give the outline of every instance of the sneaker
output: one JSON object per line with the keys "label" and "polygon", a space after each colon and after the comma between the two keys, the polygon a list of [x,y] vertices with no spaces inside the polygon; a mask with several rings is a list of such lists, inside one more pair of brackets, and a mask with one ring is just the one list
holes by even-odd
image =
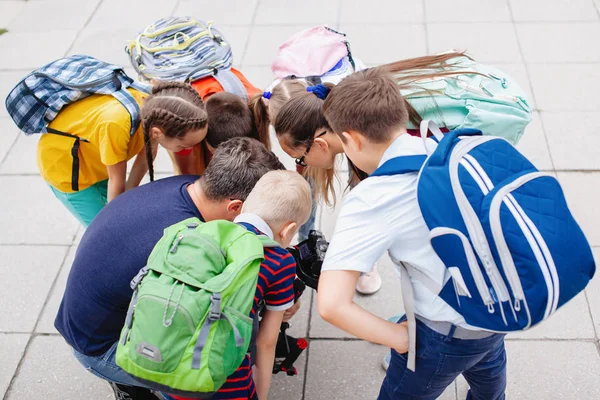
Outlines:
{"label": "sneaker", "polygon": [[109,383],[113,391],[115,396],[115,400],[157,400],[163,397],[156,397],[151,390],[139,387],[125,385],[113,383]]}
{"label": "sneaker", "polygon": [[370,295],[375,293],[381,289],[382,284],[382,280],[377,269],[377,263],[371,272],[361,275],[357,283],[356,287],[356,291],[361,294],[366,295]]}

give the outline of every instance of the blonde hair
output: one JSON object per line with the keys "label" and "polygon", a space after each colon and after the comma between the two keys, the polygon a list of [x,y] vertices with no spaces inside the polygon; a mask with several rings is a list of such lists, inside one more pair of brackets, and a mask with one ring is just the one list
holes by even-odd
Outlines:
{"label": "blonde hair", "polygon": [[271,171],[262,176],[256,184],[244,203],[243,212],[251,213],[260,217],[272,228],[288,222],[295,222],[299,225],[304,224],[308,219],[310,215],[312,206],[312,199],[310,186],[302,176],[296,172],[287,170],[280,170],[278,171]]}

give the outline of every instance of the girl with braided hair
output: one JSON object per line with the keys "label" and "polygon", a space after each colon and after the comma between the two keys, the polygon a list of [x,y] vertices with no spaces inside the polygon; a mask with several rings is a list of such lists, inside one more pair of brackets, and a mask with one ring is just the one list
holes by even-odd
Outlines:
{"label": "girl with braided hair", "polygon": [[[72,189],[73,161],[71,154],[72,142],[57,135],[41,135],[37,151],[37,160],[40,173],[54,194],[73,215],[86,227],[107,203],[125,191],[137,187],[148,169],[153,180],[152,162],[159,144],[172,151],[191,147],[203,140],[206,135],[207,116],[202,100],[189,85],[168,82],[155,84],[151,96],[132,88],[128,89],[140,106],[142,123],[136,133],[130,136],[130,113],[113,96],[96,94],[77,101],[62,109],[48,127],[71,133],[83,139],[79,150],[78,192]],[[128,178],[126,162],[136,157]]]}
{"label": "girl with braided hair", "polygon": [[190,83],[191,87],[197,92],[205,103],[209,122],[206,140],[190,149],[170,153],[176,174],[202,174],[209,162],[215,149],[223,142],[236,137],[248,137],[258,140],[270,150],[269,125],[269,120],[261,101],[263,92],[256,87],[237,69],[231,67],[231,72],[238,80],[240,84],[236,92],[228,92],[214,76],[207,76],[196,80]]}

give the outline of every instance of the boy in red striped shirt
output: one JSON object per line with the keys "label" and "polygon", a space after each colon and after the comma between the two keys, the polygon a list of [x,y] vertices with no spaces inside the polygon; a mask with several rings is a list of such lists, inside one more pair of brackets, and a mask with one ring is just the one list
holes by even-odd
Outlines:
{"label": "boy in red striped shirt", "polygon": [[[296,265],[293,257],[286,249],[299,229],[309,217],[312,205],[311,189],[307,182],[297,172],[280,170],[267,173],[258,182],[244,203],[242,213],[233,221],[258,235],[264,234],[282,245],[276,248],[265,248],[265,256],[260,268],[256,292],[250,316],[252,319],[264,303],[265,309],[256,340],[256,354],[254,378],[249,354],[240,366],[212,398],[222,400],[267,399],[275,355],[275,350],[280,327],[283,319],[284,312],[294,305],[294,282],[296,275]],[[177,396],[170,396],[174,399],[181,400],[186,398]]]}

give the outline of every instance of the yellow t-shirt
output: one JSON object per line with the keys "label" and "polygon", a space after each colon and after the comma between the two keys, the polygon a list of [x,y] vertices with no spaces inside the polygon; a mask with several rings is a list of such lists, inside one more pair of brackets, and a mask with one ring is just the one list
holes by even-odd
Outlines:
{"label": "yellow t-shirt", "polygon": [[[89,143],[81,142],[79,150],[80,167],[79,172],[79,190],[85,189],[101,181],[108,179],[108,172],[106,166],[129,160],[144,149],[144,140],[141,125],[134,135],[130,137],[130,128],[131,124],[130,115],[120,102],[110,95],[92,95],[69,105],[61,110],[57,117],[49,124],[51,128],[87,139]],[[37,152],[37,161],[41,176],[52,186],[61,192],[72,193],[71,180],[73,159],[71,153],[74,139],[53,134],[43,134],[39,141]],[[128,89],[140,106],[147,94],[133,89]]]}

